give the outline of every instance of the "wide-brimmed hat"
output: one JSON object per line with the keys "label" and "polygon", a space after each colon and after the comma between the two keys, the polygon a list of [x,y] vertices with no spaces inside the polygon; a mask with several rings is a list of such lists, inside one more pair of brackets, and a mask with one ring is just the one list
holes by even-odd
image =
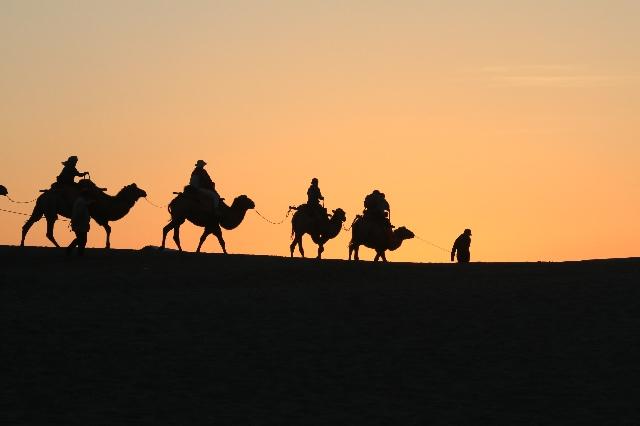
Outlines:
{"label": "wide-brimmed hat", "polygon": [[195,165],[195,167],[203,167],[208,164],[206,162],[202,160],[198,160]]}
{"label": "wide-brimmed hat", "polygon": [[65,161],[61,163],[64,165],[66,165],[70,163],[77,163],[78,161],[78,157],[74,155],[75,156],[71,156]]}

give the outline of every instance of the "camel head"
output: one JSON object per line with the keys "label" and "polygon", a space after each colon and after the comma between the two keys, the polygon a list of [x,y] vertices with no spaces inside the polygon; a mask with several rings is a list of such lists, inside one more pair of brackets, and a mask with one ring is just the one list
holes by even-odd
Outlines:
{"label": "camel head", "polygon": [[415,234],[404,226],[403,226],[394,230],[394,237],[401,241],[403,240],[415,238]]}
{"label": "camel head", "polygon": [[255,204],[250,198],[245,195],[240,195],[234,199],[233,206],[240,208],[244,210],[247,210],[255,208]]}
{"label": "camel head", "polygon": [[336,219],[340,221],[340,223],[342,223],[346,221],[346,213],[341,208],[337,208],[337,209],[332,210],[332,219]]}
{"label": "camel head", "polygon": [[0,196],[4,196],[8,195],[8,191],[7,191],[6,187],[5,187],[2,185],[0,185]]}
{"label": "camel head", "polygon": [[147,196],[147,192],[140,188],[134,183],[126,186],[119,192],[119,195],[123,195],[135,201],[136,201],[140,198],[143,198]]}

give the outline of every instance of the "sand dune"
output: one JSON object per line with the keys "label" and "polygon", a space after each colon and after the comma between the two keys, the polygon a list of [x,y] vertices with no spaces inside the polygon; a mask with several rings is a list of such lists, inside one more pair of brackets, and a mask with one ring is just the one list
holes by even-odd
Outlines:
{"label": "sand dune", "polygon": [[2,424],[116,425],[197,424],[351,425],[392,424],[462,425],[467,424],[636,424],[640,420],[637,398],[640,316],[640,259],[628,259],[559,263],[497,264],[372,264],[253,256],[90,250],[84,259],[67,258],[63,251],[45,248],[0,247],[2,302]]}

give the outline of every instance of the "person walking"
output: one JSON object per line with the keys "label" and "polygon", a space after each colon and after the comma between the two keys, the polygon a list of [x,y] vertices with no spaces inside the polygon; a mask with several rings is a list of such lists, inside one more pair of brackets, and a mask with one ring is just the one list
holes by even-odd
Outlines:
{"label": "person walking", "polygon": [[70,255],[75,247],[77,246],[78,256],[83,256],[85,247],[87,242],[87,237],[90,227],[90,219],[89,206],[92,201],[88,197],[88,191],[84,190],[80,194],[74,203],[72,212],[71,227],[76,236],[74,240],[69,245],[66,250],[68,255]]}
{"label": "person walking", "polygon": [[471,238],[472,234],[470,229],[465,229],[463,233],[456,239],[453,245],[451,253],[451,261],[453,262],[457,255],[457,263],[466,263],[470,262],[470,252]]}

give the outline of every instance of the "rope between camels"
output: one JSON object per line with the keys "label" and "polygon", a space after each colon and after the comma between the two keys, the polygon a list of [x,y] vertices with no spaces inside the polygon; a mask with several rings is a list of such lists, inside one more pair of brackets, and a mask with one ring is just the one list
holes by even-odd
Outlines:
{"label": "rope between camels", "polygon": [[257,214],[264,220],[273,225],[279,225],[283,223],[288,217],[290,215],[291,209],[289,209],[286,214],[284,218],[281,221],[277,222],[271,220],[262,215],[258,210],[254,210],[256,214]]}
{"label": "rope between camels", "polygon": [[162,209],[166,208],[168,205],[169,204],[162,206],[158,205],[149,200],[147,197],[143,197],[146,202],[152,206],[157,208]]}
{"label": "rope between camels", "polygon": [[14,214],[26,216],[30,216],[30,214],[8,210],[0,208],[0,212],[1,211]]}
{"label": "rope between camels", "polygon": [[424,239],[417,235],[415,235],[415,238],[427,244],[439,249],[440,250],[446,253],[450,253],[450,251],[444,248],[429,241]]}
{"label": "rope between camels", "polygon": [[37,196],[35,199],[28,201],[22,201],[14,200],[8,195],[6,195],[7,198],[10,202],[18,204],[29,204],[34,202],[37,200]]}

